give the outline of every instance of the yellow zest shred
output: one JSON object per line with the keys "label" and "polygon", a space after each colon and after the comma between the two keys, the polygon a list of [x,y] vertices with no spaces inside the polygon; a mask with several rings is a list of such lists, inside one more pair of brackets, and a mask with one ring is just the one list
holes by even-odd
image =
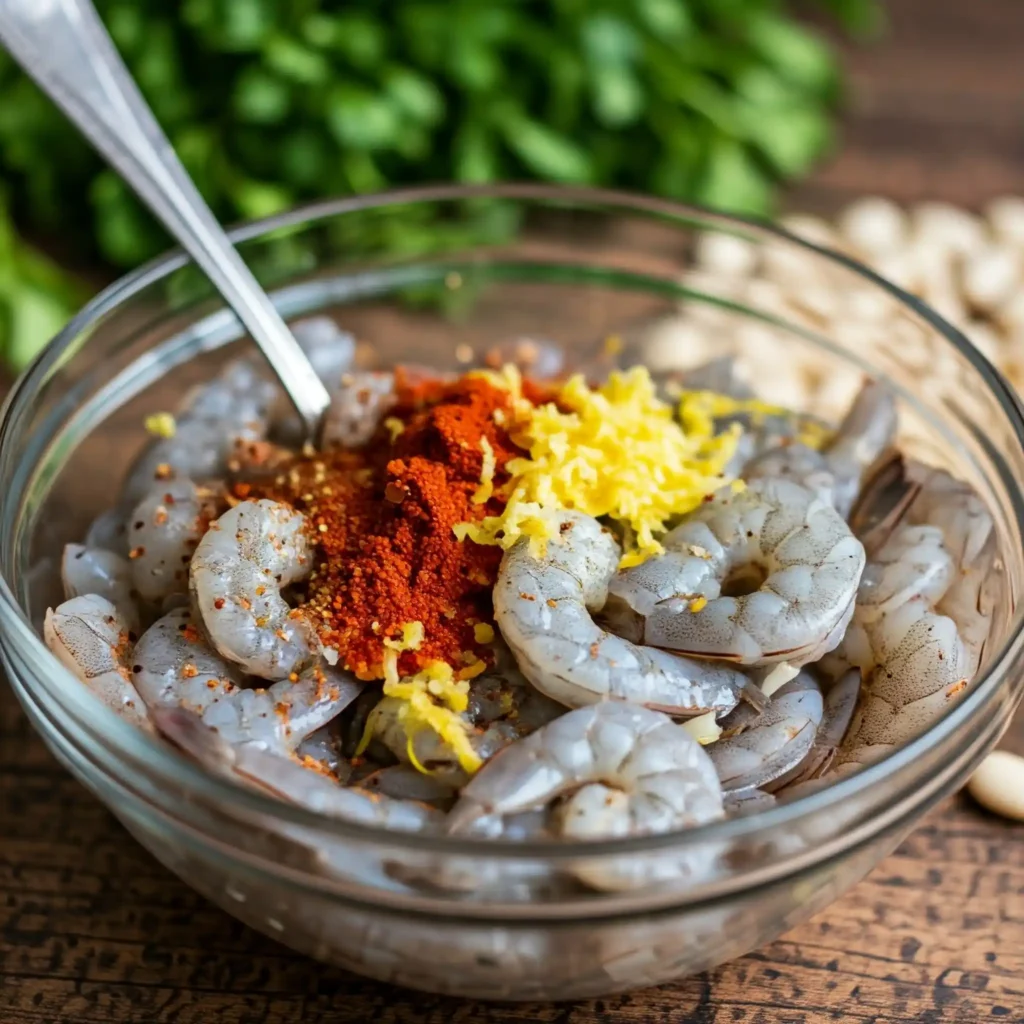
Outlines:
{"label": "yellow zest shred", "polygon": [[[420,621],[403,624],[401,640],[384,639],[383,671],[384,675],[383,697],[398,700],[397,720],[405,732],[410,763],[423,774],[429,772],[417,759],[414,750],[415,735],[426,728],[435,732],[456,757],[461,767],[470,774],[481,767],[482,761],[470,742],[470,726],[460,715],[468,708],[468,680],[487,668],[483,662],[467,666],[457,676],[451,665],[440,661],[430,661],[415,675],[403,678],[399,675],[398,660],[402,651],[419,649],[424,637],[424,628]],[[378,705],[368,718],[365,730],[356,751],[357,756],[366,749],[376,729]]]}
{"label": "yellow zest shred", "polygon": [[796,439],[810,448],[820,450],[832,439],[833,433],[829,428],[810,417],[758,399],[738,399],[712,391],[682,391],[679,396],[679,417],[687,434],[715,432],[715,421],[724,417],[746,414],[750,416],[752,425],[758,428],[768,417],[791,418],[796,422]]}
{"label": "yellow zest shred", "polygon": [[492,626],[486,623],[478,623],[473,626],[474,637],[475,641],[480,644],[487,644],[492,642],[495,638],[495,632]]}
{"label": "yellow zest shred", "polygon": [[390,432],[392,444],[403,432],[406,427],[401,420],[396,417],[388,417],[383,420],[383,426]]}
{"label": "yellow zest shred", "polygon": [[706,745],[716,742],[720,737],[723,731],[717,720],[714,712],[707,713],[690,719],[682,723],[682,727],[695,739],[702,745]]}
{"label": "yellow zest shred", "polygon": [[574,509],[595,517],[607,516],[619,522],[629,540],[623,564],[634,564],[663,549],[655,536],[665,530],[669,521],[692,510],[726,483],[723,472],[736,450],[740,427],[716,434],[711,416],[679,425],[670,406],[657,397],[655,385],[645,367],[611,373],[606,384],[592,390],[580,374],[563,384],[555,402],[535,406],[521,396],[521,378],[512,366],[500,372],[486,371],[489,381],[510,391],[515,418],[509,436],[528,453],[505,464],[511,478],[499,494],[508,501],[502,514],[455,526],[455,536],[508,549],[521,537],[528,536],[536,553],[542,552],[548,540],[558,535],[559,510]]}
{"label": "yellow zest shred", "polygon": [[383,641],[384,646],[396,652],[419,649],[424,638],[424,626],[419,620],[403,624],[401,638],[397,640],[386,638]]}
{"label": "yellow zest shred", "polygon": [[144,428],[149,433],[162,438],[171,438],[175,436],[176,430],[176,421],[173,415],[167,412],[159,412],[146,417],[144,421]]}
{"label": "yellow zest shred", "polygon": [[697,613],[703,610],[707,606],[708,602],[707,597],[701,596],[691,601],[689,605],[689,611],[692,613]]}
{"label": "yellow zest shred", "polygon": [[471,497],[472,504],[483,504],[490,499],[494,491],[493,479],[496,468],[496,457],[493,447],[486,436],[482,436],[480,440],[480,446],[483,453],[483,461],[481,471],[481,482]]}

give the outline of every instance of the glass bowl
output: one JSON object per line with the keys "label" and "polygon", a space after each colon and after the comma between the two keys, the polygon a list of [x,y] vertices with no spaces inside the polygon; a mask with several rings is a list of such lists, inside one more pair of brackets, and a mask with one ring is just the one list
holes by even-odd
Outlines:
{"label": "glass bowl", "polygon": [[[41,613],[61,599],[57,568],[63,543],[80,540],[91,518],[110,505],[130,459],[145,442],[144,415],[175,406],[184,391],[245,345],[238,327],[183,256],[175,253],[119,281],[89,304],[48,347],[10,393],[0,423],[0,645],[13,690],[55,756],[166,866],[229,913],[304,953],[370,976],[436,992],[499,999],[576,999],[664,981],[713,967],[773,939],[856,884],[942,798],[956,789],[1000,736],[1021,696],[1021,620],[1016,601],[1024,570],[1021,538],[1024,419],[1010,388],[968,342],[923,305],[848,260],[762,226],[659,200],[596,191],[510,186],[475,189],[441,187],[319,204],[236,230],[234,238],[288,319],[326,312],[357,336],[363,366],[415,360],[445,369],[522,336],[557,339],[580,362],[647,362],[667,376],[710,355],[735,355],[764,399],[794,402],[834,418],[864,371],[886,379],[900,397],[905,447],[969,480],[992,509],[1000,545],[993,630],[980,678],[940,720],[882,762],[806,798],[683,833],[577,844],[492,844],[485,840],[398,834],[320,817],[212,776],[107,711],[62,668],[40,640]],[[785,301],[777,284],[789,274],[806,283],[805,301]],[[620,882],[597,889],[565,880],[597,874]]]}

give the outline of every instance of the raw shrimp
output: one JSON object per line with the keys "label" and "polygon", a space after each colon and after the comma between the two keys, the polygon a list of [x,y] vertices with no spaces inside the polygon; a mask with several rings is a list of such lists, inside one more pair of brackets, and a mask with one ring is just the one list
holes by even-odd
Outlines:
{"label": "raw shrimp", "polygon": [[960,634],[956,622],[936,609],[958,571],[939,528],[906,523],[896,528],[868,565],[860,590],[853,623],[833,662],[852,664],[864,674],[862,699],[837,757],[838,772],[845,773],[880,758],[927,726],[964,692],[977,666],[977,658]]}
{"label": "raw shrimp", "polygon": [[285,680],[266,688],[246,688],[244,676],[210,647],[188,608],[178,608],[159,619],[137,642],[132,660],[132,680],[149,709],[182,707],[200,716],[206,725],[217,730],[227,743],[255,743],[277,753],[294,751],[298,744],[339,714],[362,690],[361,684],[329,666],[309,668],[294,681]]}
{"label": "raw shrimp", "polygon": [[75,544],[67,544],[64,548],[61,566],[61,576],[66,598],[70,599],[89,594],[101,596],[114,604],[130,630],[136,630],[139,625],[138,596],[133,587],[131,562],[112,551]]}
{"label": "raw shrimp", "polygon": [[753,713],[743,704],[722,721],[723,737],[706,748],[725,791],[759,788],[764,789],[805,760],[812,748],[823,716],[822,690],[808,672],[802,672],[797,677],[778,689],[772,696],[768,707],[761,714]]}
{"label": "raw shrimp", "polygon": [[305,516],[286,505],[266,499],[241,502],[212,523],[197,546],[190,565],[190,587],[194,605],[217,652],[249,673],[269,680],[284,679],[319,662],[320,644],[312,624],[299,612],[291,609],[281,594],[281,587],[307,577],[312,567],[311,545],[307,536]]}
{"label": "raw shrimp", "polygon": [[[634,614],[630,634],[635,641],[703,657],[761,666],[783,661],[797,666],[817,660],[839,643],[852,615],[857,588],[865,563],[865,550],[833,507],[807,489],[785,480],[764,479],[751,482],[740,494],[725,488],[689,515],[662,539],[667,554],[654,556],[638,566],[617,573],[610,583],[613,616],[620,627],[628,623],[627,608]],[[741,589],[740,596],[726,596],[729,588]]]}
{"label": "raw shrimp", "polygon": [[657,833],[688,827],[722,817],[722,795],[718,777],[705,750],[666,714],[622,701],[606,701],[569,712],[498,754],[467,783],[447,822],[449,832],[463,832],[480,818],[492,815],[505,816],[548,806],[561,796],[569,797],[561,807],[557,831],[567,838],[592,838]]}
{"label": "raw shrimp", "polygon": [[[470,729],[470,742],[480,758],[485,762],[502,748],[564,713],[565,708],[534,688],[511,662],[511,656],[506,654],[495,667],[470,681],[467,708],[462,716]],[[428,729],[419,730],[410,737],[403,725],[400,712],[406,702],[385,696],[371,713],[370,727],[377,738],[404,764],[417,763],[450,786],[460,786],[469,779],[459,764],[457,757],[438,734]]]}
{"label": "raw shrimp", "polygon": [[47,610],[44,626],[44,637],[48,647],[68,669],[112,710],[131,723],[149,729],[150,725],[145,704],[131,682],[132,639],[127,623],[110,601],[96,594],[84,594],[65,602],[56,608]]}
{"label": "raw shrimp", "polygon": [[368,442],[387,413],[396,401],[394,373],[362,371],[343,374],[339,386],[332,392],[330,405],[325,415],[322,430],[322,443],[326,446],[336,445],[348,448],[356,448]]}
{"label": "raw shrimp", "polygon": [[295,749],[296,757],[308,767],[312,767],[333,777],[342,784],[347,782],[352,772],[352,766],[342,754],[340,748],[340,739],[335,733],[331,723],[327,726],[321,727],[302,740]]}
{"label": "raw shrimp", "polygon": [[844,518],[848,517],[858,493],[863,475],[883,454],[893,442],[897,425],[897,413],[892,391],[877,382],[868,382],[863,386],[831,442],[823,452],[799,442],[788,440],[755,458],[743,468],[743,479],[784,478],[800,484],[829,501]]}
{"label": "raw shrimp", "polygon": [[309,359],[314,370],[329,390],[336,386],[344,372],[350,368],[355,358],[356,342],[352,334],[341,329],[330,317],[316,316],[294,322],[291,326],[294,336]]}
{"label": "raw shrimp", "polygon": [[830,768],[849,728],[858,703],[861,686],[861,673],[855,669],[846,672],[829,687],[825,695],[823,715],[809,753],[794,769],[776,779],[770,787],[773,793],[820,777]]}
{"label": "raw shrimp", "polygon": [[[435,828],[441,823],[442,814],[429,806],[411,801],[394,799],[353,788],[345,788],[320,773],[305,768],[291,760],[274,755],[251,743],[233,744],[213,730],[206,727],[197,716],[181,709],[162,709],[154,713],[154,721],[161,732],[207,768],[222,774],[235,776],[317,813],[347,821],[417,832]],[[305,831],[282,825],[281,831],[299,836]],[[337,851],[343,861],[345,850]],[[350,848],[347,855],[351,858],[355,855]]]}
{"label": "raw shrimp", "polygon": [[608,583],[616,571],[621,550],[612,535],[593,518],[574,511],[560,511],[560,536],[548,542],[544,556],[535,555],[527,539],[519,540],[502,558],[493,597],[496,621],[522,672],[542,693],[570,707],[580,707],[610,698],[628,701],[682,716],[731,711],[742,695],[756,701],[758,696],[745,676],[732,668],[707,664],[635,644],[600,628],[590,615],[605,604]]}
{"label": "raw shrimp", "polygon": [[[607,701],[569,712],[498,754],[472,778],[447,818],[448,832],[480,832],[493,838],[524,832],[574,840],[587,840],[666,832],[711,822],[723,816],[722,791],[713,765],[701,745],[665,714],[619,701]],[[569,865],[572,874],[595,889],[613,891],[706,874],[718,854],[703,845],[678,856],[659,851],[652,857],[581,858]],[[530,813],[549,809],[547,816]],[[540,878],[522,881],[536,885]]]}
{"label": "raw shrimp", "polygon": [[123,556],[128,553],[127,532],[124,510],[121,506],[116,506],[98,515],[89,526],[84,541],[85,547],[104,549]]}
{"label": "raw shrimp", "polygon": [[190,480],[182,478],[159,484],[145,496],[131,514],[128,532],[129,552],[135,589],[142,598],[155,603],[175,594],[188,594],[188,567],[196,546],[212,520],[218,517],[225,503],[219,488],[199,487]]}
{"label": "raw shrimp", "polygon": [[216,379],[196,390],[175,423],[173,436],[156,439],[145,448],[129,471],[122,495],[122,503],[132,509],[156,484],[180,477],[196,480],[208,479],[223,474],[232,455],[241,444],[263,440],[269,427],[271,407],[277,394],[276,386],[261,376],[259,371],[245,361],[230,363]]}

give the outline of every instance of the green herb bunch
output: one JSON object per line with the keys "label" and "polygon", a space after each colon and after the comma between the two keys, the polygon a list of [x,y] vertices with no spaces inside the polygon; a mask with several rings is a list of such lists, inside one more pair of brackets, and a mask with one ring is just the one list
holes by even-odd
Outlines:
{"label": "green herb bunch", "polygon": [[[96,0],[110,32],[181,158],[217,214],[226,221],[267,215],[306,199],[425,181],[481,182],[522,178],[620,186],[752,213],[769,213],[777,183],[804,173],[831,142],[831,108],[838,94],[837,65],[827,45],[772,0],[287,0]],[[0,55],[0,175],[9,184],[23,230],[53,236],[116,267],[132,267],[166,247],[168,238],[113,172],[105,168],[59,113],[5,56]],[[817,0],[852,31],[870,30],[878,13],[875,0]]]}

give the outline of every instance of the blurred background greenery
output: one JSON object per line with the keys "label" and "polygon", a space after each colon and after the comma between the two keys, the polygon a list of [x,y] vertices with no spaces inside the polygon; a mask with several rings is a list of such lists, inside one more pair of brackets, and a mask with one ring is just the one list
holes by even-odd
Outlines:
{"label": "blurred background greenery", "polygon": [[[779,0],[260,0],[97,0],[97,8],[182,160],[219,217],[228,222],[271,214],[304,200],[420,182],[522,180],[616,186],[767,216],[781,184],[805,174],[832,143],[833,115],[841,93],[839,67],[827,42]],[[88,293],[88,286],[64,267],[90,268],[90,285],[156,255],[169,244],[166,236],[138,201],[5,55],[0,56],[0,351],[9,367],[23,367]],[[877,0],[817,0],[806,8],[826,12],[842,30],[865,36],[879,28]]]}

